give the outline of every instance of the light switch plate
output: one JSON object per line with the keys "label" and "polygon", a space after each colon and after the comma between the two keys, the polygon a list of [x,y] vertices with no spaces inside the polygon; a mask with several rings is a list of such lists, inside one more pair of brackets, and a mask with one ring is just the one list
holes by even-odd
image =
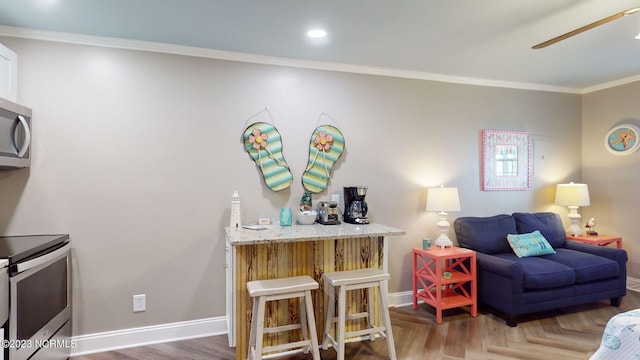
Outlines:
{"label": "light switch plate", "polygon": [[133,312],[142,312],[146,311],[146,295],[144,294],[136,294],[138,295],[133,295]]}

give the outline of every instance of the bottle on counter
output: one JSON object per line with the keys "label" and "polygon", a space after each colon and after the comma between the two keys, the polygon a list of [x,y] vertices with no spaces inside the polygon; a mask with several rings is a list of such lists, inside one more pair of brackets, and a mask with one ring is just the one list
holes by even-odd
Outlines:
{"label": "bottle on counter", "polygon": [[291,226],[292,224],[292,212],[291,208],[281,208],[280,213],[280,225],[283,226]]}

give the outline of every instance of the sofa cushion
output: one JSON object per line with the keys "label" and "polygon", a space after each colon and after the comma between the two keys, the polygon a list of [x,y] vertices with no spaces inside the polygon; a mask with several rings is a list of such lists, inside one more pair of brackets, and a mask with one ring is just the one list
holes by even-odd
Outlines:
{"label": "sofa cushion", "polygon": [[512,252],[512,251],[506,239],[508,234],[512,234],[517,233],[516,223],[513,217],[509,215],[504,214],[488,217],[460,217],[455,220],[454,225],[457,240],[460,246],[474,250],[482,253],[489,254]]}
{"label": "sofa cushion", "polygon": [[619,275],[620,271],[619,264],[615,261],[604,257],[569,249],[559,248],[555,254],[547,256],[546,258],[570,267],[575,271],[577,283],[582,283],[615,277]]}
{"label": "sofa cushion", "polygon": [[512,214],[515,220],[518,233],[528,233],[539,230],[553,248],[564,247],[566,241],[566,233],[559,215],[551,212],[527,213],[519,213],[517,212]]}
{"label": "sofa cushion", "polygon": [[556,252],[538,230],[534,231],[535,232],[524,234],[510,234],[506,237],[515,254],[519,257],[537,256],[550,254],[554,254]]}
{"label": "sofa cushion", "polygon": [[493,255],[498,257],[516,262],[521,264],[524,278],[523,285],[525,289],[546,289],[564,286],[570,286],[574,284],[576,279],[575,272],[572,268],[557,262],[547,259],[548,255],[536,257],[530,257],[518,258],[513,252]]}

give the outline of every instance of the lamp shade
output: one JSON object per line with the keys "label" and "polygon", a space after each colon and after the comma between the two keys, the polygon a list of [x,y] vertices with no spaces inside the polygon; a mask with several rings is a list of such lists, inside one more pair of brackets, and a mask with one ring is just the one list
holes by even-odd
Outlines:
{"label": "lamp shade", "polygon": [[588,188],[587,184],[580,184],[572,182],[568,184],[558,184],[556,190],[555,203],[559,205],[570,206],[589,206],[590,202]]}
{"label": "lamp shade", "polygon": [[442,187],[428,189],[426,209],[428,211],[444,212],[453,211],[459,211],[461,210],[458,192],[458,189],[454,187],[448,187],[440,186]]}

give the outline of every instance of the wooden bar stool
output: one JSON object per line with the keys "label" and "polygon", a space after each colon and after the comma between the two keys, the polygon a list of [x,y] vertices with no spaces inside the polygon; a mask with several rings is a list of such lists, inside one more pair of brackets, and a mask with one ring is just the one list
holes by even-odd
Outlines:
{"label": "wooden bar stool", "polygon": [[[325,327],[322,346],[325,351],[330,343],[337,351],[337,360],[345,360],[345,343],[366,340],[374,341],[377,333],[386,338],[389,356],[390,360],[396,360],[396,356],[391,324],[387,301],[388,292],[387,285],[389,274],[374,268],[326,273],[324,275],[324,282],[325,292],[328,296],[325,317]],[[366,289],[368,306],[366,312],[346,314],[346,295],[348,290]],[[384,321],[384,326],[376,326],[374,319],[373,291],[376,286],[379,291],[381,317]],[[346,331],[346,320],[368,318],[369,327],[364,329],[352,331]],[[338,315],[335,317],[335,305],[336,287],[338,291]],[[335,339],[331,334],[332,323],[337,323]]]}
{"label": "wooden bar stool", "polygon": [[[302,352],[307,353],[311,350],[314,360],[320,360],[318,340],[311,294],[311,290],[319,289],[318,283],[309,276],[292,277],[267,280],[259,280],[247,282],[247,289],[253,300],[253,306],[248,354],[248,359],[252,360],[269,358]],[[266,301],[298,298],[300,323],[265,328],[265,309]],[[296,330],[302,329],[302,340],[294,342],[263,347],[263,333],[273,333]]]}

